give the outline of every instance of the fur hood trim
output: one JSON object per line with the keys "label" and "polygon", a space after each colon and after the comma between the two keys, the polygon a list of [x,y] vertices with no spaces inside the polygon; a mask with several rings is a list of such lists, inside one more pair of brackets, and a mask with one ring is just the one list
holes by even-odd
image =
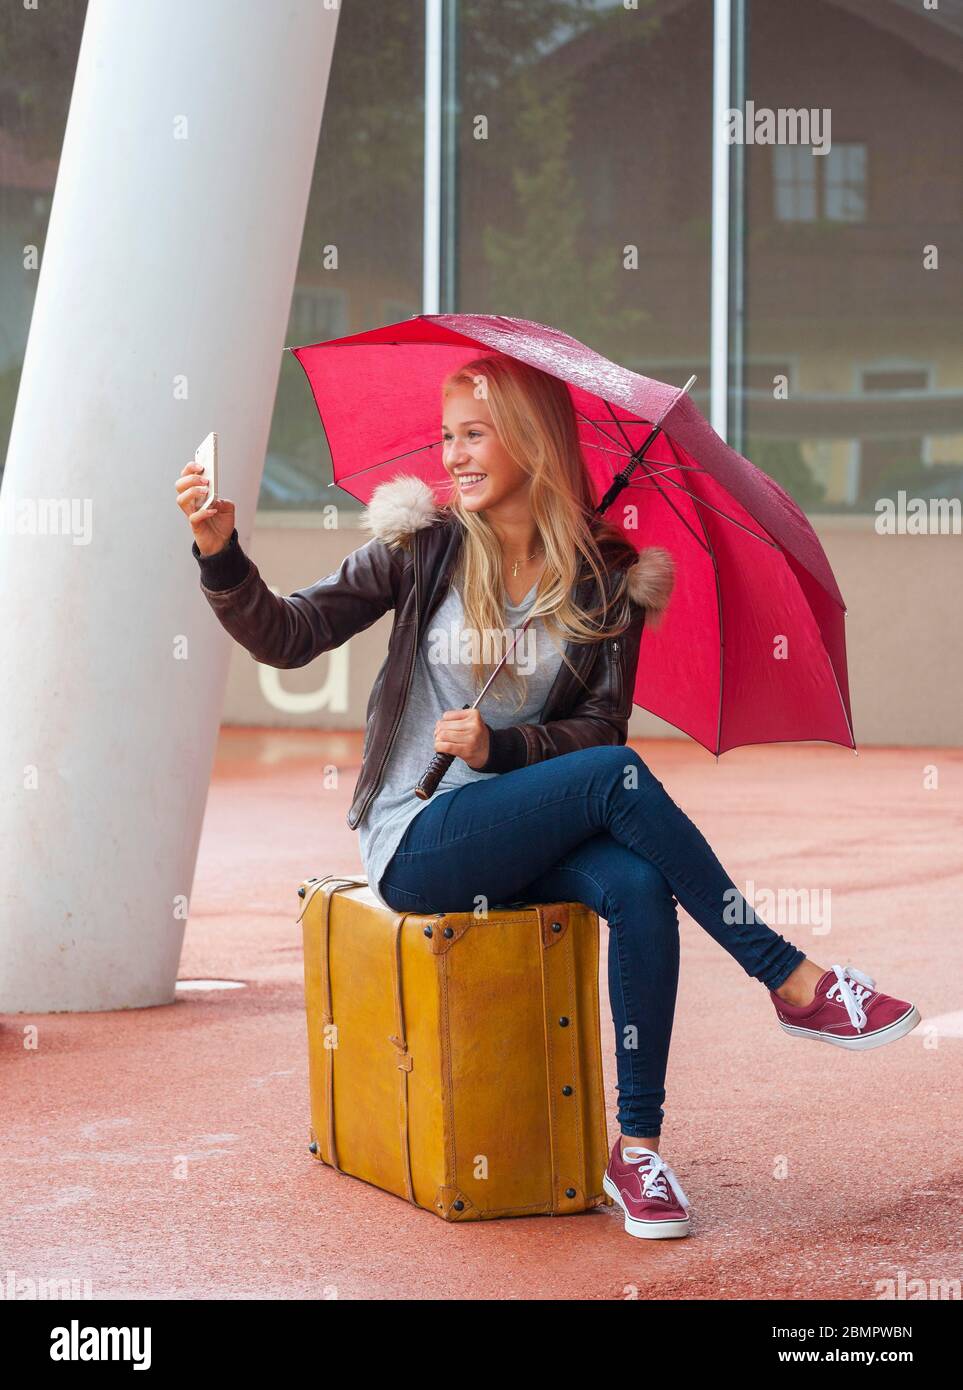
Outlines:
{"label": "fur hood trim", "polygon": [[414,531],[428,527],[436,519],[438,508],[433,489],[422,479],[413,475],[400,475],[375,487],[369,502],[362,515],[360,524],[389,546],[401,545]]}
{"label": "fur hood trim", "polygon": [[[434,491],[428,483],[414,475],[400,475],[377,486],[361,518],[361,526],[390,546],[401,545],[415,531],[429,526],[438,518],[439,510]],[[675,574],[673,556],[660,545],[643,548],[629,570],[628,592],[633,601],[647,610],[647,625],[654,626],[666,609],[674,584]]]}

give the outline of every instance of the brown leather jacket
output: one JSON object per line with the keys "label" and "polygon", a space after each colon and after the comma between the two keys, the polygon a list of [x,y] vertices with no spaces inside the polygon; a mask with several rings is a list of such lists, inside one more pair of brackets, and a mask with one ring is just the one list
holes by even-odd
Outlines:
{"label": "brown leather jacket", "polygon": [[[236,528],[225,550],[204,558],[194,542],[192,550],[200,566],[202,592],[225,630],[260,663],[279,668],[301,667],[372,625],[390,608],[395,614],[386,656],[369,695],[361,768],[346,822],[355,830],[379,789],[410,686],[418,642],[448,590],[462,541],[462,526],[448,508],[437,509],[432,489],[419,479],[402,476],[376,488],[363,523],[375,533],[372,539],[347,555],[337,571],[286,597],[275,596],[239,544]],[[566,643],[564,650],[576,673],[563,662],[543,708],[541,722],[490,730],[490,755],[481,772],[501,773],[587,746],[626,743],[644,622],[662,613],[672,589],[672,557],[659,547],[647,547],[638,557],[628,542],[613,547],[602,541],[602,552],[615,586],[617,570],[628,568],[628,626],[621,634],[586,643]],[[587,607],[598,602],[595,579],[590,572],[575,585],[576,600]],[[432,754],[432,740],[426,739],[426,765]]]}

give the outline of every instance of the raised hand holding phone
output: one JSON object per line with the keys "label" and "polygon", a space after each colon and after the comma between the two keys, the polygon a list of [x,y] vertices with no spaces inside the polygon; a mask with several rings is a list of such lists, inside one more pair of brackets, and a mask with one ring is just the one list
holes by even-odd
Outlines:
{"label": "raised hand holding phone", "polygon": [[197,510],[202,510],[217,499],[218,483],[218,439],[216,431],[211,431],[205,438],[195,451],[194,460],[201,467],[201,476],[208,485],[208,494],[200,498]]}
{"label": "raised hand holding phone", "polygon": [[190,523],[198,549],[202,555],[211,555],[225,548],[229,542],[235,526],[235,506],[230,500],[219,496],[217,434],[212,431],[198,448],[193,459],[185,466],[175,484],[178,504]]}

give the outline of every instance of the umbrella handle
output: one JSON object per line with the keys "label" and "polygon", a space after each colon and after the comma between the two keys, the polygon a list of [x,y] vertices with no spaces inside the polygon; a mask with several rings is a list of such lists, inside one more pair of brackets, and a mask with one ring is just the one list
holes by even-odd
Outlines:
{"label": "umbrella handle", "polygon": [[[443,753],[436,753],[415,788],[415,794],[419,799],[426,800],[432,796],[442,778],[453,762],[456,755]],[[470,704],[466,703],[461,707],[465,709],[471,708]]]}
{"label": "umbrella handle", "polygon": [[427,768],[414,790],[417,797],[422,800],[427,800],[432,796],[442,778],[454,760],[455,755],[440,753],[436,753]]}

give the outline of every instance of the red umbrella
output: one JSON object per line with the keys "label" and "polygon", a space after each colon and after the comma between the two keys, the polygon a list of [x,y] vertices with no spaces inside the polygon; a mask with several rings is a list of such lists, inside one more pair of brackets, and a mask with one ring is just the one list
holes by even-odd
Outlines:
{"label": "red umbrella", "polygon": [[845,605],[824,551],[805,514],[781,487],[723,441],[680,388],[630,372],[555,328],[503,315],[416,315],[404,322],[308,346],[290,348],[307,375],[329,444],[336,483],[365,504],[376,486],[401,472],[417,475],[434,487],[440,503],[450,494],[450,481],[441,461],[440,390],[443,378],[485,350],[515,357],[566,382],[577,414],[583,455],[597,503],[661,419],[661,431],[606,514],[636,547],[663,545],[675,559],[676,580],[670,605],[658,629],[645,627],[635,693],[635,703],[688,734],[717,756],[728,749],[758,743],[819,740],[854,748],[845,648]]}

